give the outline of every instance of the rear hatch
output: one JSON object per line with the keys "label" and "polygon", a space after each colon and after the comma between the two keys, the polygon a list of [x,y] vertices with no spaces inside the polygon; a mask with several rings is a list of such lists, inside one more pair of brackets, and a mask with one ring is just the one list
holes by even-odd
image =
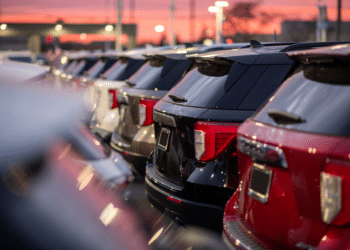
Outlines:
{"label": "rear hatch", "polygon": [[[115,140],[114,141],[122,142],[123,144],[130,145],[134,139],[135,135],[139,133],[140,129],[144,126],[153,125],[152,110],[155,103],[165,95],[171,87],[172,87],[178,82],[189,67],[191,63],[189,60],[176,60],[167,58],[163,57],[152,58],[144,65],[130,78],[125,82],[130,86],[127,88],[118,90],[118,98],[120,113],[120,118],[118,126],[113,136]],[[144,118],[140,119],[140,112],[143,117]],[[152,139],[152,144],[154,144],[154,136]],[[143,111],[139,110],[142,105]]]}
{"label": "rear hatch", "polygon": [[[214,130],[227,126],[234,128],[253,114],[256,109],[272,94],[289,72],[293,62],[282,53],[279,64],[270,64],[259,62],[259,53],[252,52],[246,57],[238,58],[234,61],[223,58],[200,58],[196,60],[196,66],[155,106],[154,111],[155,126],[157,146],[154,161],[157,174],[171,182],[182,185],[188,182],[196,182],[192,179],[196,175],[195,170],[202,175],[201,184],[222,187],[236,187],[237,179],[233,176],[237,176],[236,166],[226,170],[226,162],[235,165],[235,146],[230,146],[225,153],[216,155],[216,159],[202,164],[195,158],[194,134],[195,124],[200,121],[211,121],[216,122]],[[231,135],[218,133],[217,138],[223,138],[215,142],[215,148],[219,151]],[[245,54],[238,51],[237,54]],[[259,64],[254,64],[255,60]]]}
{"label": "rear hatch", "polygon": [[350,80],[349,48],[347,52],[347,60],[336,54],[337,46],[320,56],[316,54],[320,51],[299,53],[296,59],[303,63],[303,71],[286,80],[255,117],[244,124],[239,131],[239,162],[242,179],[237,212],[240,222],[245,233],[268,248],[309,248],[317,246],[326,233],[328,225],[341,226],[349,224],[350,220],[349,212],[350,204],[346,201],[349,194],[349,168],[350,127],[349,111]]}

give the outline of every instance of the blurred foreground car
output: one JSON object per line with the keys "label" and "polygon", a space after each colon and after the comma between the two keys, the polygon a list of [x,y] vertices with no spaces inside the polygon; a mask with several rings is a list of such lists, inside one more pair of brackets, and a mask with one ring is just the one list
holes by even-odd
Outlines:
{"label": "blurred foreground car", "polygon": [[350,190],[350,172],[349,151],[350,143],[349,134],[350,58],[350,45],[339,45],[319,49],[286,53],[300,65],[301,72],[286,80],[283,84],[255,116],[245,122],[238,130],[238,154],[241,180],[239,188],[226,205],[224,219],[224,235],[229,246],[238,249],[350,249],[350,232],[349,228],[350,218],[350,205],[348,197]]}
{"label": "blurred foreground car", "polygon": [[28,82],[34,82],[42,80],[47,78],[50,72],[50,68],[48,66],[44,66],[19,62],[9,61],[10,60],[5,60],[0,63],[0,78],[1,82],[0,85],[7,85],[22,84]]}
{"label": "blurred foreground car", "polygon": [[183,224],[187,223],[209,227],[218,231],[222,231],[222,218],[225,205],[239,184],[239,181],[235,142],[238,128],[243,121],[251,116],[266,99],[279,87],[283,80],[292,74],[296,66],[291,59],[286,56],[284,52],[322,45],[317,43],[288,45],[284,44],[262,44],[252,41],[251,48],[246,48],[201,54],[189,58],[195,62],[193,69],[164,97],[154,106],[153,117],[155,124],[155,135],[156,147],[153,159],[147,164],[146,173],[146,190],[151,203],[160,210],[165,212]]}
{"label": "blurred foreground car", "polygon": [[[37,92],[32,89],[19,89],[1,88],[0,97],[1,107],[11,106],[11,109],[0,108],[1,119],[0,146],[1,167],[0,172],[1,177],[0,186],[1,199],[0,212],[1,221],[0,230],[0,244],[3,249],[138,249],[206,249],[224,249],[220,241],[209,233],[195,230],[192,236],[177,233],[176,229],[170,231],[168,225],[157,224],[160,229],[149,239],[143,225],[140,221],[137,213],[130,207],[124,203],[122,198],[118,195],[113,184],[104,182],[89,164],[85,164],[84,153],[72,146],[76,143],[71,138],[72,128],[77,120],[77,113],[82,112],[82,105],[69,97],[41,91]],[[201,235],[206,238],[201,241]],[[31,119],[35,115],[37,119]]]}

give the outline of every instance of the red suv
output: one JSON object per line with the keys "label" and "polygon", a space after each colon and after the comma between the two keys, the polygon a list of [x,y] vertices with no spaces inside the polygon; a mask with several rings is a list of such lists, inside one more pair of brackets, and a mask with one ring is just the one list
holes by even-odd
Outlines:
{"label": "red suv", "polygon": [[253,117],[242,124],[238,131],[238,153],[241,182],[238,189],[226,205],[224,216],[224,240],[233,249],[350,249],[350,197],[350,155],[350,101],[350,44],[297,52],[287,52],[289,57],[300,63],[299,72],[285,81],[277,91]]}

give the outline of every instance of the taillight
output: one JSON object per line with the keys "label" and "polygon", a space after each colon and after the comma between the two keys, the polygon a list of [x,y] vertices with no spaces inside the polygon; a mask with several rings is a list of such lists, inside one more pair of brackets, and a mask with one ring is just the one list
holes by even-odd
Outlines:
{"label": "taillight", "polygon": [[109,102],[109,107],[110,109],[114,109],[118,107],[117,95],[116,97],[117,90],[113,89],[110,89],[109,92],[109,98],[108,96],[109,100],[108,98]]}
{"label": "taillight", "polygon": [[214,160],[218,158],[226,151],[229,146],[236,138],[237,134],[237,130],[240,124],[232,123],[209,122],[205,122],[199,121],[194,126],[194,137],[195,157],[201,162],[206,162]]}
{"label": "taillight", "polygon": [[153,117],[153,109],[154,105],[158,102],[158,100],[150,99],[143,99],[139,101],[139,124],[142,126],[146,126],[151,124],[154,122]]}
{"label": "taillight", "polygon": [[328,159],[324,170],[321,174],[320,186],[321,204],[321,208],[322,218],[325,223],[340,226],[350,223],[350,162],[342,160],[330,160]]}
{"label": "taillight", "polygon": [[281,166],[286,169],[288,168],[287,163],[282,149],[278,147],[269,145],[252,140],[238,136],[238,143],[237,141],[238,150],[245,154],[250,156],[256,160],[271,165],[277,166]]}

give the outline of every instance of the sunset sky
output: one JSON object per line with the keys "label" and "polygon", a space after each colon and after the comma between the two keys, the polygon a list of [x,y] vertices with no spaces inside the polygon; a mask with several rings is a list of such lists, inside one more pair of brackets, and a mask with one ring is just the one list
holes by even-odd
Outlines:
{"label": "sunset sky", "polygon": [[[53,23],[60,19],[67,23],[103,23],[110,22],[115,23],[116,19],[116,15],[115,6],[116,0],[6,0],[1,0],[0,5],[0,22],[42,22]],[[138,43],[149,39],[149,41],[160,40],[161,34],[155,32],[154,27],[159,24],[165,25],[165,33],[168,34],[170,26],[169,0],[135,0],[135,5],[134,20],[130,20],[130,0],[123,0],[123,23],[129,23],[134,22],[138,24]],[[285,19],[302,20],[310,20],[316,18],[318,11],[317,6],[318,0],[296,0],[290,1],[268,0],[260,0],[259,11],[267,12],[278,16],[274,21],[264,26],[251,24],[250,29],[252,33],[272,33],[275,29],[279,34],[280,30],[280,22]],[[208,7],[214,4],[215,0],[196,0],[196,38],[199,37],[203,29],[207,29],[214,33],[215,31],[215,14],[208,13]],[[176,18],[175,31],[178,37],[183,41],[189,41],[189,0],[176,0]],[[335,21],[337,17],[337,0],[326,0],[325,2],[328,8],[328,17],[330,21]],[[342,1],[342,8],[343,6],[342,17],[343,21],[350,21],[350,1]],[[228,0],[231,8],[237,2],[246,0]]]}

